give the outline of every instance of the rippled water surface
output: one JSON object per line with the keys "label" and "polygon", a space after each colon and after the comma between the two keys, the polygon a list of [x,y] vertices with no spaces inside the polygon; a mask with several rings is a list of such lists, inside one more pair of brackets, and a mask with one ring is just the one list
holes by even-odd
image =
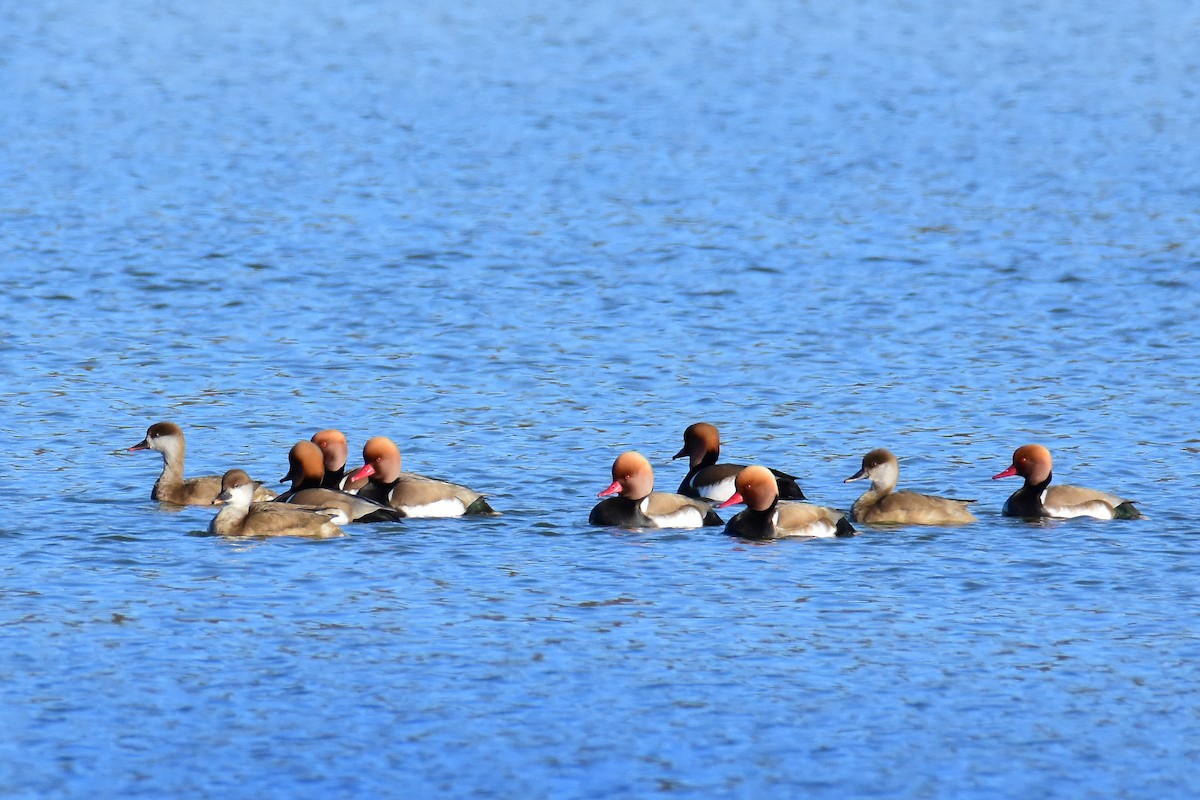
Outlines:
{"label": "rippled water surface", "polygon": [[[1196,625],[1200,243],[1200,13],[1191,3],[764,2],[134,3],[13,3],[0,12],[0,442],[0,795],[16,797],[177,796],[846,797],[1189,797],[1200,780],[1200,640]],[[654,462],[660,489],[673,490],[685,469],[671,460],[686,424],[704,419],[722,428],[725,457],[793,470],[814,500],[848,508],[860,484],[843,485],[868,449],[886,445],[901,457],[903,486],[978,499],[975,526],[866,530],[856,539],[750,545],[707,531],[621,532],[585,524],[615,454],[636,447]],[[411,469],[451,477],[487,493],[503,517],[362,526],[340,541],[224,541],[203,535],[212,511],[162,509],[148,499],[158,456],[123,452],[160,418],[186,428],[190,475],[240,466],[265,479],[284,474],[289,445],[323,427],[342,427],[356,450],[369,435],[392,436]],[[1055,476],[1137,498],[1148,520],[1030,524],[998,515],[1015,482],[992,482],[1018,445],[1036,440],[1055,451]]]}

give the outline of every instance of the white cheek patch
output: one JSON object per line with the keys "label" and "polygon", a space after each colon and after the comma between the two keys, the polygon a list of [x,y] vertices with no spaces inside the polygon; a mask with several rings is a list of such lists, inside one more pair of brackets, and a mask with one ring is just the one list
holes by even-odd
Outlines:
{"label": "white cheek patch", "polygon": [[422,505],[401,506],[399,510],[407,516],[415,518],[445,518],[463,516],[466,506],[455,497]]}
{"label": "white cheek patch", "polygon": [[736,476],[732,476],[728,478],[712,484],[702,485],[696,487],[698,494],[702,497],[710,500],[714,502],[723,502],[733,496],[735,489]]}

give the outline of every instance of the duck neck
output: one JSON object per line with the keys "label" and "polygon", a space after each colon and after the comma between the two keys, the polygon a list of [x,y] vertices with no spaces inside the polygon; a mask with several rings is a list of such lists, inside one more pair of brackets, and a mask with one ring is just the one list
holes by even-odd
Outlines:
{"label": "duck neck", "polygon": [[884,482],[872,481],[870,488],[862,495],[859,502],[869,505],[873,505],[892,493],[895,485],[894,481],[890,482]]}
{"label": "duck neck", "polygon": [[291,491],[296,492],[306,489],[319,488],[323,485],[323,476],[317,476],[309,474],[303,474],[298,481],[294,481]]}
{"label": "duck neck", "polygon": [[342,481],[345,476],[345,465],[335,470],[326,469],[322,481],[320,485],[329,488],[341,488]]}
{"label": "duck neck", "polygon": [[227,503],[222,506],[213,520],[211,526],[212,532],[221,535],[237,533],[249,512],[249,507],[245,505]]}
{"label": "duck neck", "polygon": [[386,482],[379,480],[373,475],[366,485],[358,491],[358,496],[386,505],[390,504],[390,495],[392,490],[399,481],[399,477],[392,481]]}
{"label": "duck neck", "polygon": [[1052,472],[1047,474],[1046,478],[1042,481],[1038,483],[1034,483],[1027,479],[1023,488],[1023,489],[1035,494],[1040,498],[1041,494],[1047,489],[1052,480]]}
{"label": "duck neck", "polygon": [[747,535],[753,538],[774,538],[775,526],[774,520],[778,503],[778,497],[767,508],[760,510],[747,508],[743,513],[743,535]]}
{"label": "duck neck", "polygon": [[182,488],[183,484],[184,448],[182,442],[169,444],[165,449],[160,451],[163,459],[163,469],[154,486],[153,496],[156,498]]}
{"label": "duck neck", "polygon": [[1034,517],[1045,516],[1045,510],[1041,499],[1052,479],[1052,473],[1039,483],[1034,483],[1029,480],[1011,496],[1005,504],[1005,513],[1013,516]]}

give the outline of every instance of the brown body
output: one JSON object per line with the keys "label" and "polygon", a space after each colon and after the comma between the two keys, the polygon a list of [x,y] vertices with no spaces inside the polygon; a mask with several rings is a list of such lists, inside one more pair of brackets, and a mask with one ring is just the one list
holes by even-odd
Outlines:
{"label": "brown body", "polygon": [[653,492],[654,475],[649,461],[636,451],[628,451],[618,456],[612,467],[613,483],[598,495],[604,499],[592,509],[588,519],[591,524],[628,528],[695,528],[723,523],[707,502],[679,494]]}
{"label": "brown body", "polygon": [[295,536],[313,538],[330,538],[344,535],[331,518],[337,510],[303,508],[285,503],[251,501],[255,483],[241,470],[231,470],[222,477],[222,488],[217,501],[225,504],[210,523],[209,531],[217,535],[235,537]]}
{"label": "brown body", "polygon": [[871,488],[856,500],[851,509],[851,519],[868,524],[958,525],[976,521],[976,517],[966,508],[971,501],[957,500],[921,494],[909,491],[894,492],[898,477],[898,462],[895,456],[884,448],[871,451],[863,457],[861,470],[844,480],[848,482],[868,478],[872,483]]}
{"label": "brown body", "polygon": [[[153,500],[180,505],[212,505],[221,492],[222,476],[203,476],[184,479],[184,464],[185,446],[183,433],[179,426],[170,422],[159,422],[149,427],[144,440],[127,449],[131,451],[154,450],[162,455],[163,469],[152,490],[151,496]],[[276,497],[274,492],[256,484],[254,500],[265,501]]]}
{"label": "brown body", "polygon": [[350,476],[351,480],[369,479],[369,483],[359,491],[358,495],[400,511],[405,517],[454,517],[466,515],[496,515],[482,494],[462,485],[403,471],[400,452],[392,440],[385,437],[373,437],[363,447],[364,466]]}

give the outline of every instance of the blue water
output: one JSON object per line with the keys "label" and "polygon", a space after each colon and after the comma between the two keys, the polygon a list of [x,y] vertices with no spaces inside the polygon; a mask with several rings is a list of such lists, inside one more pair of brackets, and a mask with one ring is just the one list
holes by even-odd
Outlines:
{"label": "blue water", "polygon": [[[1191,3],[761,2],[170,3],[10,4],[0,12],[0,723],[0,795],[8,797],[724,797],[1183,798],[1200,782],[1200,567],[1196,517],[1200,366],[1200,12]],[[289,445],[324,427],[396,439],[410,469],[450,477],[487,493],[503,517],[358,527],[340,541],[224,541],[203,535],[212,511],[162,509],[148,499],[159,458],[125,451],[161,418],[185,427],[190,475],[242,466],[261,479],[284,474]],[[653,461],[661,490],[679,484],[681,431],[699,419],[721,427],[727,458],[792,470],[815,501],[848,508],[861,484],[843,485],[867,450],[884,445],[900,455],[902,486],[979,500],[971,527],[870,530],[851,540],[746,545],[711,531],[620,532],[585,524],[617,452],[636,447]],[[1055,477],[1137,498],[1146,521],[1029,524],[998,515],[1016,481],[992,482],[1018,445],[1038,441],[1055,451]]]}

